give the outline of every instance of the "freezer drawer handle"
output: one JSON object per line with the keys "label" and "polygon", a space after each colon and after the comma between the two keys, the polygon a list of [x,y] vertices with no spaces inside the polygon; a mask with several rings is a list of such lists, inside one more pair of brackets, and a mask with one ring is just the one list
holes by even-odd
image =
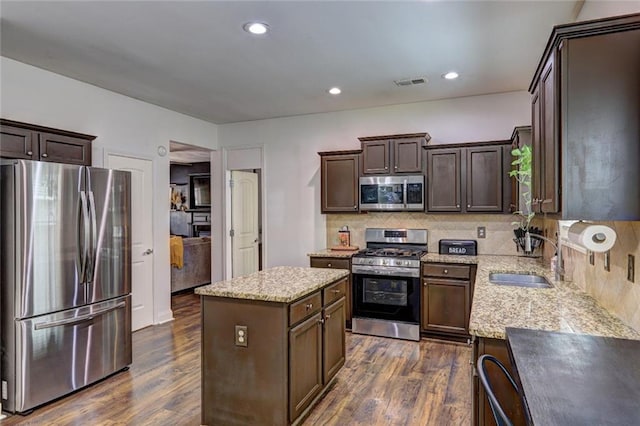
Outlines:
{"label": "freezer drawer handle", "polygon": [[67,325],[72,325],[87,321],[93,320],[96,317],[115,310],[125,307],[126,303],[123,301],[117,304],[117,305],[93,312],[89,314],[78,317],[70,318],[56,321],[40,323],[36,323],[34,327],[37,330],[45,329],[50,328]]}

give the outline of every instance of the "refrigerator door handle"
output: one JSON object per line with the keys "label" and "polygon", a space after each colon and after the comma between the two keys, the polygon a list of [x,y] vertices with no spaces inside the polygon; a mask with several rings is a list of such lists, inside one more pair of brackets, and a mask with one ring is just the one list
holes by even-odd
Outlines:
{"label": "refrigerator door handle", "polygon": [[88,208],[90,219],[90,231],[91,235],[90,240],[91,244],[89,253],[90,257],[88,265],[87,274],[87,283],[93,283],[95,265],[97,258],[97,218],[96,213],[95,200],[93,191],[88,191],[88,196],[89,204]]}
{"label": "refrigerator door handle", "polygon": [[73,325],[92,320],[96,317],[100,316],[106,313],[125,307],[126,303],[123,301],[115,305],[104,309],[98,310],[82,316],[47,322],[37,323],[34,325],[34,329],[37,330],[52,328],[60,326],[69,325]]}
{"label": "refrigerator door handle", "polygon": [[88,230],[89,216],[87,205],[87,199],[84,191],[80,191],[80,201],[78,211],[78,229],[77,233],[78,241],[77,260],[80,265],[79,276],[81,283],[85,283],[86,279],[85,275],[86,275],[87,260],[89,247],[89,234]]}

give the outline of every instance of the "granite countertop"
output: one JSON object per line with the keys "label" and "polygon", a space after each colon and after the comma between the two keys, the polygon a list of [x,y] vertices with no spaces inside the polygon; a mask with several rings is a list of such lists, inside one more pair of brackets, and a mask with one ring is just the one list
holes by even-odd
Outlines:
{"label": "granite countertop", "polygon": [[308,253],[307,254],[308,257],[325,257],[346,258],[351,258],[354,254],[358,253],[359,249],[357,250],[337,250],[325,249],[314,252]]}
{"label": "granite countertop", "polygon": [[339,269],[279,266],[245,276],[239,277],[226,281],[222,281],[196,288],[195,293],[202,296],[209,296],[289,303],[307,295],[341,278],[348,276],[351,271]]}
{"label": "granite countertop", "polygon": [[[427,254],[420,259],[425,262],[436,263],[442,262],[447,263],[476,264],[477,269],[469,328],[470,333],[475,336],[501,339],[505,339],[505,327],[513,327],[565,332],[640,340],[640,334],[629,327],[602,307],[590,296],[573,283],[565,281],[556,281],[553,273],[548,266],[537,259],[514,256],[494,256],[490,255],[466,256]],[[511,272],[520,273],[529,272],[545,276],[552,284],[554,288],[527,288],[496,285],[489,282],[489,272]]]}

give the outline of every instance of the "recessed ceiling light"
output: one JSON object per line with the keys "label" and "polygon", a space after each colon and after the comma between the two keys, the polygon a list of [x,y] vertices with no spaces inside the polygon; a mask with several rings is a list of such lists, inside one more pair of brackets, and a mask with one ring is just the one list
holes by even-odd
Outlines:
{"label": "recessed ceiling light", "polygon": [[243,25],[243,29],[248,32],[255,35],[262,35],[268,32],[270,27],[266,24],[261,22],[249,22]]}
{"label": "recessed ceiling light", "polygon": [[328,92],[333,95],[337,95],[341,93],[341,89],[337,87],[334,87],[330,89],[329,88]]}
{"label": "recessed ceiling light", "polygon": [[443,78],[451,80],[454,79],[458,78],[459,74],[458,73],[454,71],[451,71],[447,73],[442,75]]}

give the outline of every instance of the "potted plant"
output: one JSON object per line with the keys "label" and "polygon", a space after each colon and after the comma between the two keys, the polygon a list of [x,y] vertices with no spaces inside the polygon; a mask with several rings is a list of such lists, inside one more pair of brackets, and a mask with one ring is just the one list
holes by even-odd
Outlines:
{"label": "potted plant", "polygon": [[[533,255],[533,251],[541,245],[541,240],[537,238],[530,238],[531,233],[541,235],[542,231],[538,228],[532,227],[531,222],[535,215],[531,207],[531,188],[532,166],[532,150],[530,145],[523,145],[522,147],[513,149],[511,153],[514,158],[512,165],[517,166],[509,172],[509,176],[514,177],[520,185],[519,196],[522,200],[524,205],[522,209],[519,209],[513,214],[519,216],[519,220],[511,223],[519,226],[514,230],[515,238],[514,238],[519,250],[521,249],[527,255]],[[521,207],[519,202],[516,208]]]}

